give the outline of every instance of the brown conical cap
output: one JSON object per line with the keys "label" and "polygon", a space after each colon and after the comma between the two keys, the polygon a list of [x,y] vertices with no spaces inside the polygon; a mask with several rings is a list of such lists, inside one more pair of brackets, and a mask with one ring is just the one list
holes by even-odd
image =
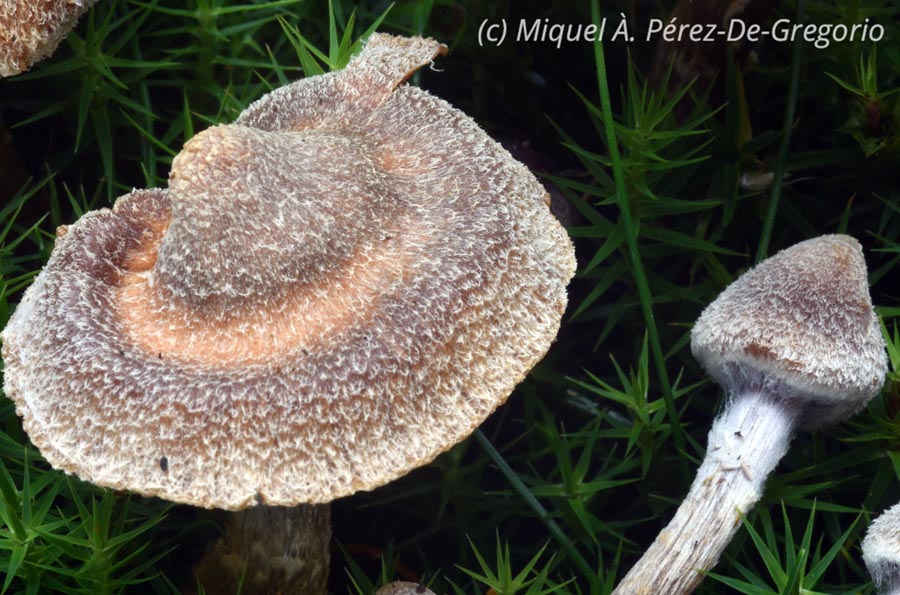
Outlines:
{"label": "brown conical cap", "polygon": [[745,273],[729,286],[703,312],[692,330],[692,352],[711,377],[732,393],[748,390],[761,390],[797,405],[802,411],[801,426],[815,427],[845,418],[859,409],[881,389],[887,367],[885,345],[869,294],[866,267],[861,247],[855,239],[842,235],[827,235],[799,243],[776,254]]}
{"label": "brown conical cap", "polygon": [[1,0],[0,5],[0,77],[12,76],[28,69],[33,64],[52,54],[60,43],[74,26],[79,18],[97,0]]}
{"label": "brown conical cap", "polygon": [[235,124],[210,128],[191,140],[173,163],[169,190],[137,191],[119,199],[113,209],[90,213],[69,227],[3,333],[7,393],[14,401],[32,440],[52,464],[98,484],[208,507],[240,508],[258,501],[282,505],[324,501],[383,484],[430,460],[466,436],[504,400],[553,342],[567,301],[565,288],[575,269],[573,245],[547,208],[546,193],[536,178],[462,113],[425,91],[400,84],[412,71],[446,49],[435,41],[375,35],[345,70],[283,87],[251,106]]}

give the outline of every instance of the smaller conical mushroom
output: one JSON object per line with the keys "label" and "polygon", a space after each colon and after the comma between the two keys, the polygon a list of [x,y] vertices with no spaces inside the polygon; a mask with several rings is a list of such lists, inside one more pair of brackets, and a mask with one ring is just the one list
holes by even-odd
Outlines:
{"label": "smaller conical mushroom", "polygon": [[435,595],[432,591],[420,583],[398,581],[386,585],[377,591],[375,595]]}
{"label": "smaller conical mushroom", "polygon": [[0,77],[13,76],[28,69],[35,63],[52,54],[58,45],[75,25],[80,17],[97,0],[45,0],[38,2],[31,0],[3,0],[0,4]]}
{"label": "smaller conical mushroom", "polygon": [[690,594],[714,565],[740,525],[741,519],[761,497],[765,481],[787,450],[794,428],[817,429],[845,418],[862,408],[881,388],[887,366],[884,342],[868,291],[865,262],[859,242],[847,236],[831,235],[805,241],[778,253],[741,276],[704,310],[692,331],[692,351],[709,375],[728,392],[727,403],[709,433],[707,452],[689,492],[671,521],[615,590],[613,595]]}
{"label": "smaller conical mushroom", "polygon": [[872,522],[862,543],[863,559],[873,579],[879,594],[885,595],[900,595],[900,504],[896,504]]}

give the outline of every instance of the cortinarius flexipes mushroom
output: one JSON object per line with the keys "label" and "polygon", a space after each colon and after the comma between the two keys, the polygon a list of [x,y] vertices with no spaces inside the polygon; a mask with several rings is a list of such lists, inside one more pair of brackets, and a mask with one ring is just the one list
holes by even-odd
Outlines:
{"label": "cortinarius flexipes mushroom", "polygon": [[0,77],[12,76],[28,69],[32,65],[53,53],[58,45],[75,25],[80,16],[98,0],[1,0],[0,5]]}
{"label": "cortinarius flexipes mushroom", "polygon": [[816,429],[843,419],[861,409],[881,388],[886,370],[885,346],[869,295],[865,264],[860,244],[848,236],[830,235],[802,242],[769,258],[737,279],[703,312],[692,330],[692,351],[709,375],[729,393],[724,410],[715,420],[708,438],[707,452],[689,492],[674,517],[613,593],[623,595],[678,594],[692,592],[716,561],[740,525],[740,518],[760,499],[766,478],[785,453],[795,428]]}
{"label": "cortinarius flexipes mushroom", "polygon": [[900,595],[900,503],[882,513],[876,520],[871,524],[862,543],[863,559],[879,593],[883,595]]}
{"label": "cortinarius flexipes mushroom", "polygon": [[[547,207],[547,194],[535,177],[461,112],[403,80],[447,48],[432,40],[375,35],[343,71],[300,81],[269,94],[243,112],[234,124],[210,128],[189,141],[173,162],[169,189],[136,191],[119,199],[114,208],[89,213],[61,234],[49,262],[26,293],[3,334],[6,392],[15,402],[29,436],[52,465],[97,484],[205,507],[239,509],[261,503],[283,506],[325,502],[386,483],[427,462],[463,438],[501,404],[553,342],[567,301],[565,288],[575,269],[573,245]],[[297,521],[322,525],[321,516]],[[305,585],[305,594],[325,588]]]}

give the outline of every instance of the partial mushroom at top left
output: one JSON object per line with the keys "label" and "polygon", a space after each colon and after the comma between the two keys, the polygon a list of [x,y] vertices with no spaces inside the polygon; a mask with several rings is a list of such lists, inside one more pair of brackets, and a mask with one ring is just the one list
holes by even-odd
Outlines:
{"label": "partial mushroom at top left", "polygon": [[0,4],[0,77],[9,77],[27,70],[35,63],[51,55],[59,44],[74,27],[81,15],[94,4],[97,0],[3,0]]}

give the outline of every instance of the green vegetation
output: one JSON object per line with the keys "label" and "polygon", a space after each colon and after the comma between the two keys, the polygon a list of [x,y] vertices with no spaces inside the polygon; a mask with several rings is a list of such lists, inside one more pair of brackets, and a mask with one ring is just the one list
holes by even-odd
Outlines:
{"label": "green vegetation", "polygon": [[[577,23],[628,13],[632,27],[668,15],[672,2],[650,9],[625,2],[593,3],[451,0],[364,2],[176,0],[105,0],[88,13],[53,58],[0,85],[0,328],[52,248],[54,229],[136,187],[165,186],[170,161],[187,139],[211,124],[230,121],[251,101],[288,81],[342,67],[371,30],[434,36],[451,46],[450,54],[412,80],[472,115],[495,139],[531,143],[525,158],[572,209],[568,223],[580,260],[559,339],[541,364],[479,432],[429,465],[384,488],[335,502],[331,592],[367,594],[392,577],[427,581],[438,594],[607,594],[655,536],[686,493],[722,395],[690,357],[689,328],[705,305],[752,263],[800,240],[826,233],[850,233],[864,244],[872,289],[889,346],[891,372],[884,392],[853,420],[826,432],[800,434],[701,593],[871,593],[858,544],[872,516],[900,499],[900,295],[897,290],[900,242],[900,12],[890,0],[781,2],[772,18],[853,24],[867,18],[886,27],[883,42],[841,42],[820,50],[807,43],[759,43],[754,56],[730,54],[714,80],[677,81],[674,69],[653,78],[654,46],[646,43],[514,43],[479,48],[476,31],[484,18],[539,19]],[[176,593],[190,582],[190,566],[219,535],[221,515],[93,487],[52,470],[29,444],[9,400],[0,404],[0,593]]]}

